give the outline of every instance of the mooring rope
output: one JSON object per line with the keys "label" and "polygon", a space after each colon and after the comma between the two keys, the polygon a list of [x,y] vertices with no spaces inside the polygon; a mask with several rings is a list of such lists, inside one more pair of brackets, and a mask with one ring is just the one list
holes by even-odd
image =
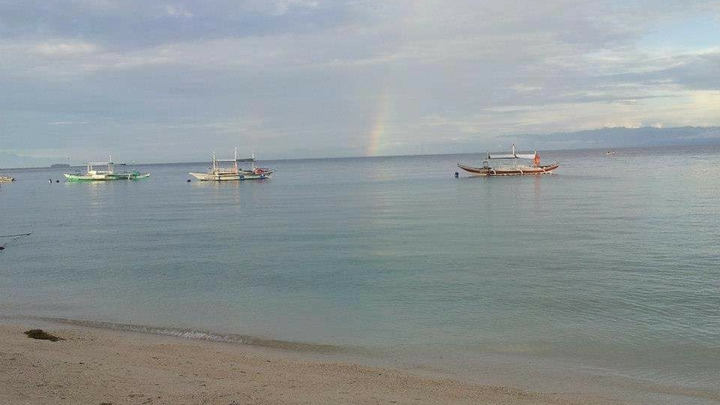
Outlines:
{"label": "mooring rope", "polygon": [[3,244],[0,244],[0,250],[5,250],[6,246],[24,237],[28,236],[32,234],[32,232],[28,232],[30,233],[17,234],[13,235],[0,235],[0,238],[11,238],[11,240]]}

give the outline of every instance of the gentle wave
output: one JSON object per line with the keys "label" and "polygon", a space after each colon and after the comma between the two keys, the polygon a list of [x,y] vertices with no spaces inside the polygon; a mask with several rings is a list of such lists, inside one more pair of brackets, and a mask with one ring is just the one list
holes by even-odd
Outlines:
{"label": "gentle wave", "polygon": [[300,352],[309,352],[329,354],[350,353],[358,353],[364,350],[358,347],[308,343],[278,340],[240,334],[210,332],[196,329],[164,327],[119,323],[61,318],[24,316],[6,316],[0,315],[2,319],[32,320],[65,325],[107,330],[142,333],[146,334],[177,337],[186,339],[230,343]]}

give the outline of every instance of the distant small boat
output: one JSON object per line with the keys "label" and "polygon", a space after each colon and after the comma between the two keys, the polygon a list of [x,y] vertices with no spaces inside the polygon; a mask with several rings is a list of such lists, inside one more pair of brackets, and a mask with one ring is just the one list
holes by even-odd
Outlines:
{"label": "distant small boat", "polygon": [[[254,151],[251,158],[237,158],[237,149],[236,147],[234,159],[216,159],[214,151],[212,158],[212,167],[205,173],[191,172],[190,175],[202,181],[228,181],[251,180],[257,180],[269,178],[273,172],[272,169],[256,167]],[[238,163],[251,163],[250,169],[244,169],[240,168]],[[232,162],[232,167],[221,167],[221,163],[228,163]]]}
{"label": "distant small boat", "polygon": [[0,183],[14,182],[16,178],[8,176],[4,175],[0,175]]}
{"label": "distant small boat", "polygon": [[[146,178],[151,175],[148,173],[141,173],[136,170],[130,171],[116,171],[115,166],[126,166],[126,163],[116,163],[112,162],[112,156],[110,156],[110,162],[87,162],[87,172],[84,174],[79,172],[73,173],[64,173],[64,176],[70,181],[103,181],[126,180],[134,180]],[[96,170],[94,166],[106,166],[108,170]]]}
{"label": "distant small boat", "polygon": [[615,153],[616,152],[612,150],[608,150],[606,153],[606,155],[614,155]]}
{"label": "distant small boat", "polygon": [[[536,152],[529,154],[519,154],[515,152],[515,145],[512,144],[512,154],[493,154],[487,153],[487,158],[483,162],[483,167],[476,167],[459,163],[456,165],[460,168],[476,176],[504,176],[527,175],[535,175],[550,174],[559,167],[559,162],[546,165],[540,165],[540,155]],[[490,167],[489,162],[492,159],[513,160],[513,164],[494,167]],[[526,165],[518,164],[518,159],[533,160],[533,165]]]}

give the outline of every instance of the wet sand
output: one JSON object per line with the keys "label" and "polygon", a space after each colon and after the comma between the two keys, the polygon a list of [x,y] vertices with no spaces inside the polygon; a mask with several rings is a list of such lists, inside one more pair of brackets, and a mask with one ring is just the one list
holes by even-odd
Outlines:
{"label": "wet sand", "polygon": [[76,327],[45,330],[66,339],[58,342],[30,339],[22,332],[30,328],[26,325],[0,325],[0,404],[328,404],[618,404],[623,402],[589,395],[536,393],[503,386],[480,385],[448,379],[430,378],[405,371],[314,359],[281,350],[257,350],[246,345],[201,341],[137,333]]}

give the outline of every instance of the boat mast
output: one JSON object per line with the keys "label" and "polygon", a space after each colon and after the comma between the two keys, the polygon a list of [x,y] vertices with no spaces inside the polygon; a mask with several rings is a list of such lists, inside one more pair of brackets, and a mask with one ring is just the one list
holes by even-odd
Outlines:
{"label": "boat mast", "polygon": [[217,168],[216,158],[215,151],[213,151],[212,156],[212,163],[213,167],[212,168],[213,173],[216,172]]}
{"label": "boat mast", "polygon": [[237,155],[237,147],[235,147],[234,158],[234,167],[235,173],[237,173],[239,172],[238,168]]}

